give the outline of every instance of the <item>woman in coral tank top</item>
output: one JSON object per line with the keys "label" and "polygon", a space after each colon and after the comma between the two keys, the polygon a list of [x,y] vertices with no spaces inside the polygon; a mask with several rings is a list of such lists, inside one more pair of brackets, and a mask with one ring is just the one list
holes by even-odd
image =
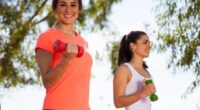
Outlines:
{"label": "woman in coral tank top", "polygon": [[[38,38],[35,50],[36,54],[36,57],[39,67],[42,78],[43,84],[46,89],[46,94],[43,106],[43,110],[90,110],[89,103],[89,86],[91,69],[92,63],[92,59],[90,55],[87,50],[87,42],[81,36],[78,32],[74,30],[74,24],[78,17],[82,9],[82,0],[53,0],[52,5],[53,10],[55,13],[58,20],[55,24],[53,28],[50,28],[44,32],[40,34],[39,38]],[[54,49],[55,43],[58,40],[68,45],[63,51],[58,51]],[[81,47],[84,51],[82,57],[76,57],[79,52],[79,47]]]}

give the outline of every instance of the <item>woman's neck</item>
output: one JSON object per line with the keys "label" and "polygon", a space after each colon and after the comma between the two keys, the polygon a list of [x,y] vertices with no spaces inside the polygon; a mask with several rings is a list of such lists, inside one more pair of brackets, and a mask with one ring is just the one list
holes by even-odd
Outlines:
{"label": "woman's neck", "polygon": [[132,58],[130,62],[129,63],[133,65],[133,66],[137,68],[141,69],[145,68],[143,66],[143,62],[144,62],[142,58]]}
{"label": "woman's neck", "polygon": [[74,31],[75,33],[73,25],[61,24],[63,23],[58,22],[55,27],[57,29],[63,33],[66,34],[73,36],[74,36]]}

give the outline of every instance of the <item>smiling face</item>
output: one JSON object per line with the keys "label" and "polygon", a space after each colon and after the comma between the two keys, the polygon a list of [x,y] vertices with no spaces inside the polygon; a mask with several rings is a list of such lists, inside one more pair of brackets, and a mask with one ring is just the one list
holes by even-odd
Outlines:
{"label": "smiling face", "polygon": [[136,43],[131,43],[131,48],[132,46],[134,56],[139,56],[143,58],[144,58],[148,57],[150,52],[151,46],[151,44],[148,36],[146,35],[140,35],[142,36],[138,39]]}
{"label": "smiling face", "polygon": [[77,19],[79,15],[79,13],[81,9],[79,9],[79,1],[77,0],[58,0],[55,10],[57,16],[60,22],[64,24],[69,24],[69,25],[71,24],[72,26]]}

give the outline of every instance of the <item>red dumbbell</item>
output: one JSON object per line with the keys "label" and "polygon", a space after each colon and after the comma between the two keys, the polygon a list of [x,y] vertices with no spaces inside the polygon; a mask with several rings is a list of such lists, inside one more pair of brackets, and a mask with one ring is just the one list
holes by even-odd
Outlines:
{"label": "red dumbbell", "polygon": [[[60,52],[64,51],[67,47],[67,43],[65,43],[59,40],[56,40],[53,45],[53,47],[56,52]],[[78,49],[78,55],[77,53],[76,57],[81,57],[82,56],[84,52],[84,48],[81,46],[77,45]]]}

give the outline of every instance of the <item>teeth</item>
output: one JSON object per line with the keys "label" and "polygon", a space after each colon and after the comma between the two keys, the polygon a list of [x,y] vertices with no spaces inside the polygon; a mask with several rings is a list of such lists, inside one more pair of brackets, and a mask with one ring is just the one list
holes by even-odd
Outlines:
{"label": "teeth", "polygon": [[68,18],[72,17],[71,13],[70,15],[63,15]]}

